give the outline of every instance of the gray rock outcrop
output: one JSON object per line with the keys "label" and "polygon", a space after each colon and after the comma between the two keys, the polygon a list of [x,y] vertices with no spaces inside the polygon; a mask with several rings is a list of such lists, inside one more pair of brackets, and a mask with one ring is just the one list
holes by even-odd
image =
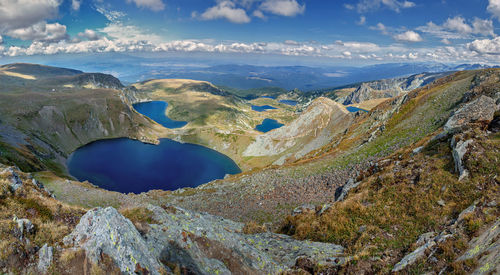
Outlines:
{"label": "gray rock outcrop", "polygon": [[346,197],[348,194],[350,190],[355,188],[361,184],[361,182],[355,182],[354,179],[349,179],[346,184],[339,189],[338,196],[336,195],[335,201],[343,201]]}
{"label": "gray rock outcrop", "polygon": [[468,176],[469,172],[467,171],[463,165],[463,159],[468,150],[469,145],[473,143],[473,140],[471,139],[464,141],[455,141],[455,138],[453,138],[451,143],[452,150],[452,154],[454,159],[455,167],[456,172],[459,174],[459,180],[461,180]]}
{"label": "gray rock outcrop", "polygon": [[158,274],[162,267],[150,250],[148,245],[134,226],[131,221],[122,216],[116,209],[109,207],[104,209],[99,208],[88,211],[82,218],[72,233],[64,238],[64,244],[83,248],[90,259],[96,263],[100,260],[102,252],[113,259],[122,272],[133,275],[136,269],[144,268],[153,274]]}
{"label": "gray rock outcrop", "polygon": [[242,233],[244,225],[212,215],[192,212],[171,206],[166,207],[148,206],[148,210],[152,212],[152,219],[156,222],[147,225],[147,230],[141,235],[130,221],[113,208],[98,208],[90,211],[85,215],[72,233],[64,239],[65,244],[83,248],[93,261],[97,261],[102,252],[111,257],[124,273],[132,275],[138,266],[153,274],[158,274],[163,270],[169,271],[167,266],[176,266],[184,271],[196,274],[275,274],[286,270],[295,264],[296,259],[300,257],[312,258],[320,264],[328,264],[335,265],[342,262],[343,247],[337,245],[296,240],[288,236],[271,233],[264,233],[249,235]]}
{"label": "gray rock outcrop", "polygon": [[38,271],[41,273],[45,273],[49,270],[48,269],[52,263],[53,259],[53,248],[48,246],[49,245],[45,244],[44,245],[39,251],[39,260],[37,266]]}
{"label": "gray rock outcrop", "polygon": [[463,129],[470,123],[479,123],[483,122],[488,123],[492,121],[494,117],[494,114],[497,109],[497,106],[494,99],[483,95],[478,98],[465,105],[459,109],[452,115],[444,126],[444,130],[447,132],[455,132]]}

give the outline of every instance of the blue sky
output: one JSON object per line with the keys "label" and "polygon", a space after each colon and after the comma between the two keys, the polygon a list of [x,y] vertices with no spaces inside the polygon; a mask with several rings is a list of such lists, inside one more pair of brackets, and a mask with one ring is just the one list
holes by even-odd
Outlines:
{"label": "blue sky", "polygon": [[347,65],[351,62],[390,62],[427,61],[455,63],[475,62],[496,64],[500,62],[500,40],[497,36],[500,25],[500,0],[411,0],[353,0],[349,1],[333,0],[0,0],[0,57],[34,55],[49,55],[67,53],[138,52],[156,53],[167,52],[204,52],[212,54],[229,53],[242,55],[267,54],[285,56],[322,58]]}

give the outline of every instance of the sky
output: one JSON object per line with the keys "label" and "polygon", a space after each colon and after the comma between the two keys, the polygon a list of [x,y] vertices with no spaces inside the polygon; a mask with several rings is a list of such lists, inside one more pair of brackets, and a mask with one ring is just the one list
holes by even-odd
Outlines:
{"label": "sky", "polygon": [[114,52],[125,53],[208,53],[212,55],[235,54],[243,56],[270,55],[299,58],[318,58],[338,64],[362,63],[423,62],[500,64],[500,0],[291,0],[0,0],[0,58],[21,56]]}

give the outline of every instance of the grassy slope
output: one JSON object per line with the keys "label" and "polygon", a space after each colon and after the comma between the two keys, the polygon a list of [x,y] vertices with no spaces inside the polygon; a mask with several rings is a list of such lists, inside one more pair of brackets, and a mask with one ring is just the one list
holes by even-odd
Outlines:
{"label": "grassy slope", "polygon": [[[262,98],[247,101],[223,92],[208,82],[185,80],[166,79],[164,80],[155,80],[134,84],[133,86],[145,93],[153,100],[162,100],[168,102],[167,115],[174,120],[189,121],[188,125],[175,131],[175,134],[168,136],[174,139],[179,139],[185,142],[200,144],[221,152],[229,156],[239,165],[242,170],[249,170],[256,167],[264,167],[271,163],[273,159],[262,158],[257,161],[242,157],[243,152],[259,133],[253,129],[266,118],[273,118],[283,123],[291,122],[296,116],[294,107],[279,103],[275,100]],[[265,112],[258,112],[251,110],[251,104],[260,105],[271,105],[278,109]]]}

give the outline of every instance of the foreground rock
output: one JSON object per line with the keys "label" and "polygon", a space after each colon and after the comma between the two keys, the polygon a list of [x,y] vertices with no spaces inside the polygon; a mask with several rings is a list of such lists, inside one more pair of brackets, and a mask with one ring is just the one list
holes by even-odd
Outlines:
{"label": "foreground rock", "polygon": [[149,206],[147,211],[151,213],[154,223],[141,226],[142,236],[132,222],[124,217],[114,208],[97,208],[84,215],[74,231],[64,239],[65,244],[84,249],[91,260],[97,262],[103,254],[110,256],[121,271],[127,274],[142,273],[160,274],[170,271],[170,268],[176,268],[189,273],[202,274],[274,274],[282,272],[295,265],[298,258],[309,258],[322,265],[333,265],[343,262],[343,258],[339,258],[343,252],[343,247],[330,244],[297,241],[288,236],[271,233],[264,233],[249,235],[241,233],[243,229],[243,224],[206,214],[195,213],[171,206],[165,207]]}
{"label": "foreground rock", "polygon": [[487,96],[482,95],[482,96],[465,105],[454,113],[452,117],[451,116],[445,125],[443,129],[447,132],[455,132],[463,129],[467,124],[474,123],[483,123],[487,124],[493,120],[495,111],[497,110],[497,106],[495,100]]}

